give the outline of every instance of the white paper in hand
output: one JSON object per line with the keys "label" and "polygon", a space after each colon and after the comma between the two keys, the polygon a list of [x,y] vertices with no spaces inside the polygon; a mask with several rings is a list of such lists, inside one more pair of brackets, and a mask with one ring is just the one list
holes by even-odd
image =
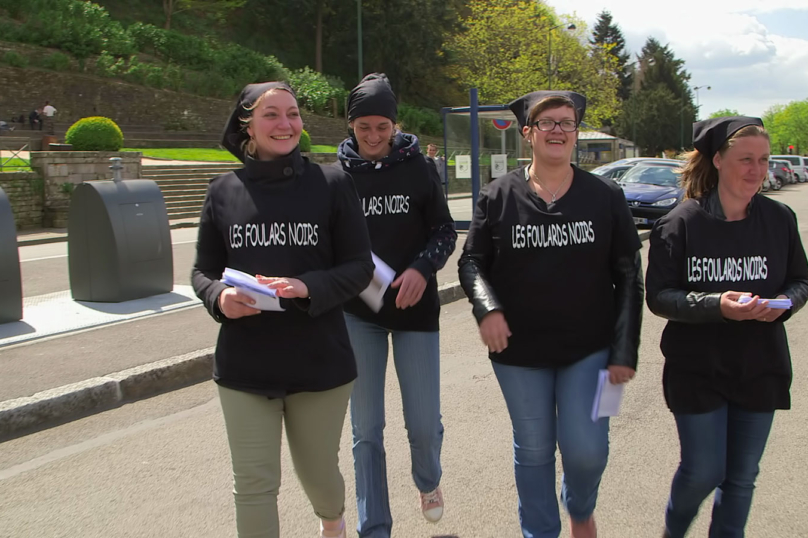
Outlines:
{"label": "white paper in hand", "polygon": [[358,295],[374,312],[379,312],[383,304],[383,298],[386,291],[395,278],[395,271],[373,253],[371,253],[375,267],[372,281],[366,289]]}
{"label": "white paper in hand", "polygon": [[[759,299],[768,301],[768,307],[772,309],[782,309],[786,310],[792,308],[792,302],[790,298],[785,298],[781,299]],[[738,298],[738,303],[742,304],[746,304],[752,300],[752,296],[742,296]]]}
{"label": "white paper in hand", "polygon": [[620,384],[614,385],[609,380],[609,370],[600,370],[597,389],[593,405],[591,417],[594,423],[600,418],[605,417],[618,416],[623,397],[625,384]]}
{"label": "white paper in hand", "polygon": [[230,268],[225,268],[221,281],[226,284],[232,286],[238,291],[250,297],[255,301],[254,308],[264,311],[284,311],[285,309],[280,306],[280,302],[275,290],[259,283],[255,277],[246,273]]}

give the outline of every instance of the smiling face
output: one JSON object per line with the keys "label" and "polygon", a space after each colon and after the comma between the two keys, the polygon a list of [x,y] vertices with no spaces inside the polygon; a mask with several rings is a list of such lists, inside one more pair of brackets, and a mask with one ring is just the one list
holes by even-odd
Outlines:
{"label": "smiling face", "polygon": [[572,122],[577,124],[575,111],[571,106],[563,105],[557,107],[547,108],[534,115],[529,125],[523,129],[523,133],[532,146],[534,160],[548,164],[570,164],[573,150],[577,140],[577,131],[565,132],[557,122],[550,131],[541,131],[535,123],[540,121],[565,122]]}
{"label": "smiling face", "polygon": [[275,89],[268,92],[258,100],[256,105],[253,109],[247,132],[255,142],[256,148],[256,158],[263,160],[269,160],[288,155],[298,146],[303,126],[297,102],[294,96],[287,91]]}
{"label": "smiling face", "polygon": [[391,141],[394,131],[394,127],[393,123],[389,118],[382,116],[363,116],[356,119],[349,124],[359,145],[359,154],[365,159],[371,161],[378,160],[388,155],[391,150]]}
{"label": "smiling face", "polygon": [[770,144],[768,138],[762,135],[736,137],[725,151],[717,153],[713,158],[713,163],[718,171],[718,190],[740,200],[749,201],[761,188],[762,182],[768,173],[768,160],[770,152]]}

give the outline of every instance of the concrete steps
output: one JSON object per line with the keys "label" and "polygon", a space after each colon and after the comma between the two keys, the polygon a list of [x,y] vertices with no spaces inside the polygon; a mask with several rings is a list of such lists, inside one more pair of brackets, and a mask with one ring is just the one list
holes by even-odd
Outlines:
{"label": "concrete steps", "polygon": [[202,208],[209,182],[218,175],[240,168],[240,163],[227,164],[213,163],[209,165],[194,164],[173,166],[169,165],[147,165],[142,167],[142,178],[154,180],[162,191],[170,220],[198,217]]}

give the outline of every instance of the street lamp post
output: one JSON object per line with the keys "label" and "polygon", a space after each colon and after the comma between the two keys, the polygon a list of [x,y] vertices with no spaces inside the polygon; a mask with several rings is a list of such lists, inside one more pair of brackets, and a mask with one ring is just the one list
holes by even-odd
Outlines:
{"label": "street lamp post", "polygon": [[363,63],[362,22],[362,0],[357,0],[357,28],[358,36],[357,40],[358,50],[358,81],[361,81],[364,75]]}
{"label": "street lamp post", "polygon": [[700,111],[699,104],[699,90],[702,89],[706,88],[708,91],[712,89],[710,85],[700,85],[702,86],[697,86],[693,88],[696,94],[696,119],[698,119],[699,109]]}
{"label": "street lamp post", "polygon": [[[552,32],[557,29],[565,26],[563,23],[547,29],[548,35],[548,90],[552,89]],[[566,29],[571,31],[576,29],[575,23],[566,25]]]}

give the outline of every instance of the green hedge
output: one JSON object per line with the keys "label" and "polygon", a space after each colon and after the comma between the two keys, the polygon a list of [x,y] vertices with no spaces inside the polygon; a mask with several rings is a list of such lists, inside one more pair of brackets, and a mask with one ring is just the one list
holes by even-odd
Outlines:
{"label": "green hedge", "polygon": [[123,134],[117,124],[109,118],[95,116],[80,119],[69,128],[65,136],[66,143],[71,144],[76,151],[119,151],[123,146]]}
{"label": "green hedge", "polygon": [[300,150],[302,152],[307,152],[311,151],[311,140],[310,136],[304,128],[301,133],[299,144]]}
{"label": "green hedge", "polygon": [[289,77],[289,83],[295,91],[300,106],[316,113],[333,115],[333,107],[332,102],[335,98],[337,102],[337,115],[341,113],[344,108],[344,102],[348,92],[342,87],[342,82],[334,78],[330,79],[324,75],[309,68],[305,68],[292,72]]}
{"label": "green hedge", "polygon": [[443,130],[441,115],[437,112],[433,110],[424,108],[416,107],[401,103],[398,107],[398,121],[405,132],[416,132],[420,134],[434,136],[442,136]]}

